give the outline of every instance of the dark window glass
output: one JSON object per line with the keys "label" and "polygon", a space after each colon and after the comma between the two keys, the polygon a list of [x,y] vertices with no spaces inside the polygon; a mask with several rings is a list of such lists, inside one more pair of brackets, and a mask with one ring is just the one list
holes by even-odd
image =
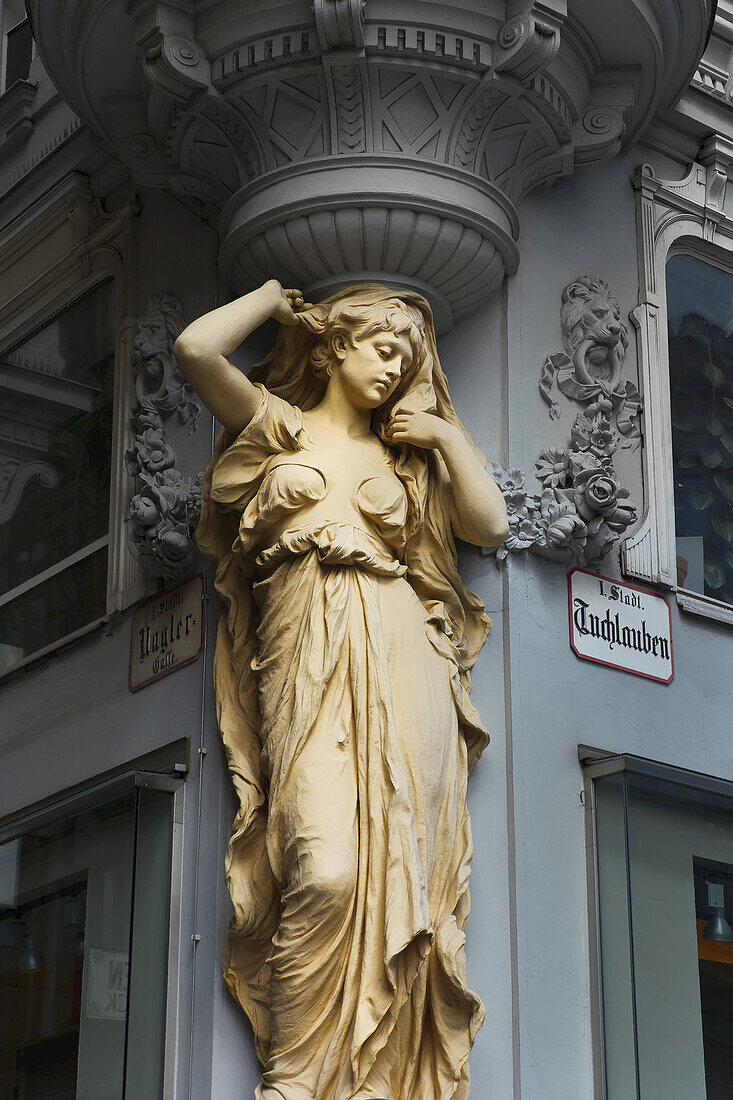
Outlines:
{"label": "dark window glass", "polygon": [[727,918],[733,919],[733,866],[707,861],[696,861],[694,869],[701,1008],[707,1093],[707,1100],[728,1100],[733,1094],[733,933]]}
{"label": "dark window glass", "polygon": [[[92,554],[108,533],[113,406],[115,327],[115,287],[111,280],[96,287],[28,339],[0,355],[0,629],[0,669],[13,662],[13,652],[20,648],[25,656],[104,614],[106,585],[100,571],[101,558],[88,562],[86,587],[83,569],[76,568],[80,557]],[[71,575],[65,580],[59,573],[67,559]],[[39,587],[34,598],[27,593],[34,581]],[[42,607],[38,597],[49,600]],[[22,623],[30,615],[34,621]]]}
{"label": "dark window glass", "polygon": [[159,1100],[163,1090],[163,1078],[172,822],[172,797],[165,792],[134,789],[112,801],[28,832],[0,846],[0,1100]]}
{"label": "dark window glass", "polygon": [[32,55],[33,39],[29,20],[25,19],[19,24],[7,33],[6,42],[5,91],[18,81],[28,79]]}
{"label": "dark window glass", "polygon": [[680,587],[733,604],[733,275],[695,258],[679,255],[670,259],[667,266],[667,289],[675,512],[677,543],[677,574]]}
{"label": "dark window glass", "polygon": [[596,779],[594,786],[607,1100],[729,1100],[733,1095],[733,948],[727,937],[733,915],[733,799],[648,776],[623,771]]}
{"label": "dark window glass", "polygon": [[74,564],[0,608],[0,671],[11,667],[24,658],[69,635],[104,616],[106,611],[107,567],[108,550],[104,547]]}

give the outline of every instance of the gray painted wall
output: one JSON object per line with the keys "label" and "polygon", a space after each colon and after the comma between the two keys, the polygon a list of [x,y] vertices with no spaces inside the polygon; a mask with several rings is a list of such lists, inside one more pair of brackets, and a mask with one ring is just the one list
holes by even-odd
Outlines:
{"label": "gray painted wall", "polygon": [[[731,635],[722,625],[685,617],[672,605],[677,678],[667,687],[577,660],[568,646],[565,567],[526,557],[511,559],[503,571],[476,549],[461,550],[462,575],[484,600],[495,627],[475,669],[473,698],[492,733],[492,743],[471,778],[470,797],[475,849],[468,956],[470,982],[486,1003],[487,1019],[472,1054],[473,1095],[501,1100],[587,1100],[592,1094],[591,1020],[584,817],[576,746],[581,742],[640,754],[717,775],[731,774]],[[192,764],[185,791],[178,1095],[191,1097],[237,1100],[252,1093],[258,1073],[245,1022],[224,989],[219,967],[230,907],[223,882],[222,859],[234,806],[215,727],[210,677],[211,644],[203,660],[131,696],[127,686],[130,616],[124,614],[67,652],[57,654],[2,687],[0,811],[5,814],[185,735],[193,741]],[[631,171],[650,154],[639,151],[627,159],[579,171],[568,181],[535,192],[522,206],[521,269],[490,309],[469,319],[441,340],[440,350],[458,412],[485,453],[530,475],[540,448],[564,445],[576,410],[567,408],[561,421],[551,421],[536,386],[544,356],[560,350],[559,311],[561,289],[580,273],[598,273],[610,283],[626,316],[637,302],[636,244]],[[214,238],[180,204],[158,193],[144,196],[140,298],[166,290],[182,297],[187,317],[214,304]],[[203,466],[211,439],[205,416],[195,438],[177,440],[189,470]],[[628,452],[617,465],[641,502],[641,454]],[[625,377],[635,378],[636,356],[632,338]],[[617,575],[617,562],[609,559],[602,572]],[[190,936],[196,931],[203,937],[194,949]],[[210,626],[217,612],[210,601]]]}

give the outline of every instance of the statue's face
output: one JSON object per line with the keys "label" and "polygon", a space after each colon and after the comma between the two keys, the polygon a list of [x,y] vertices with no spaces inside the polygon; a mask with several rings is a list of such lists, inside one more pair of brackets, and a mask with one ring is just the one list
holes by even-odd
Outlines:
{"label": "statue's face", "polygon": [[397,388],[403,371],[411,362],[412,350],[407,334],[399,334],[386,330],[360,339],[350,340],[340,338],[333,346],[339,361],[333,376],[338,376],[340,387],[356,408],[373,409],[385,403]]}

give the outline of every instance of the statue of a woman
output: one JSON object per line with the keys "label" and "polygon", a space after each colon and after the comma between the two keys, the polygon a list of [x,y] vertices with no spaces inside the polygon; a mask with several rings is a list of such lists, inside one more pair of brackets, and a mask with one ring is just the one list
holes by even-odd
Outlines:
{"label": "statue of a woman", "polygon": [[[464,948],[472,844],[466,804],[467,774],[489,739],[469,699],[469,673],[491,625],[478,598],[463,587],[457,572],[453,535],[478,545],[496,545],[507,533],[505,503],[453,409],[438,358],[430,308],[421,296],[376,285],[352,286],[314,307],[275,281],[193,322],[175,343],[177,362],[203,401],[224,427],[205,479],[198,544],[217,561],[216,585],[223,606],[214,665],[219,722],[240,806],[227,854],[227,881],[235,909],[224,960],[227,984],[250,1018],[264,1071],[257,1100],[467,1100],[469,1051],[484,1014],[481,1002],[466,986]],[[225,359],[268,316],[282,322],[276,346],[249,379]]]}

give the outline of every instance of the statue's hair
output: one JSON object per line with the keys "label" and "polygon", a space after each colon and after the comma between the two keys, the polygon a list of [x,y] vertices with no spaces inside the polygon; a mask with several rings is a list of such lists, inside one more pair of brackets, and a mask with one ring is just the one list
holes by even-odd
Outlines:
{"label": "statue's hair", "polygon": [[482,603],[463,587],[458,572],[448,509],[448,476],[439,454],[406,445],[396,446],[387,439],[386,430],[395,412],[433,412],[462,432],[484,466],[486,461],[465,430],[451,402],[447,380],[439,362],[432,313],[428,301],[415,291],[391,289],[379,284],[362,284],[345,288],[324,301],[296,314],[297,324],[281,326],[275,348],[250,373],[250,378],[291,404],[308,411],[323,399],[334,362],[333,339],[339,333],[354,341],[377,331],[407,332],[413,353],[393,394],[372,413],[372,428],[385,445],[399,452],[394,469],[404,484],[408,496],[407,545],[405,557],[412,585],[425,603],[440,602],[444,607],[462,657],[462,670],[469,670],[488,630]]}
{"label": "statue's hair", "polygon": [[[585,337],[586,331],[585,317],[587,304],[599,297],[610,304],[615,320],[620,320],[620,306],[605,280],[598,276],[580,276],[566,287],[562,292],[561,329],[564,342],[571,351],[575,351]],[[628,339],[623,329],[620,338],[627,345]]]}
{"label": "statue's hair", "polygon": [[[370,306],[351,304],[347,301],[336,305],[329,313],[324,331],[318,333],[318,338],[311,351],[311,366],[317,378],[325,382],[330,376],[334,361],[334,341],[337,336],[342,336],[352,343],[365,339],[380,332],[392,332],[398,335],[407,334],[414,361],[419,354],[425,333],[424,320],[419,311],[396,298]],[[308,323],[306,313],[304,323]]]}

